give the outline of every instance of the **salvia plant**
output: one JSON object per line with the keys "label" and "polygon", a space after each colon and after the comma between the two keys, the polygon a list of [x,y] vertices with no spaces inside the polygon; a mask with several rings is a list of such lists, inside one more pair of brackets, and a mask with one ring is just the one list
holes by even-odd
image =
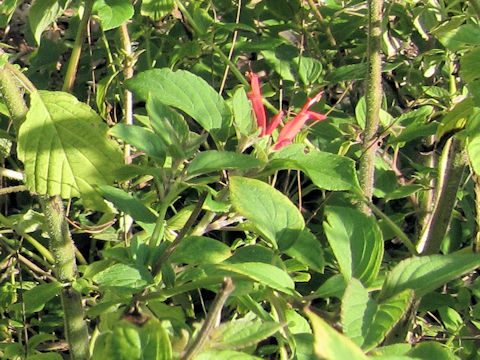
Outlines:
{"label": "salvia plant", "polygon": [[84,0],[7,0],[0,3],[1,50],[0,55],[0,176],[0,355],[2,359],[54,360],[61,359],[222,360],[226,359],[337,360],[480,359],[480,283],[478,278],[480,206],[480,4],[478,0],[364,0]]}

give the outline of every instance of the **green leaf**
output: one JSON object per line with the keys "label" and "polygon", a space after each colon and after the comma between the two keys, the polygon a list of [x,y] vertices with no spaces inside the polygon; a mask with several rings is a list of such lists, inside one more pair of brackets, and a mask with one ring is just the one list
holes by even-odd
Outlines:
{"label": "green leaf", "polygon": [[460,71],[459,73],[465,82],[472,82],[472,81],[480,78],[480,47],[473,49],[460,57]]}
{"label": "green leaf", "polygon": [[239,87],[234,93],[231,100],[232,101],[233,119],[235,126],[242,135],[248,135],[252,132],[254,128],[254,124],[252,112],[252,107],[250,102],[243,87]]}
{"label": "green leaf", "polygon": [[331,206],[326,208],[325,212],[326,220],[324,223],[324,228],[326,236],[338,262],[342,273],[348,281],[352,276],[359,279],[366,285],[371,284],[375,279],[378,273],[384,252],[382,234],[374,218],[367,216],[355,209]]}
{"label": "green leaf", "polygon": [[189,115],[195,120],[217,140],[224,140],[227,138],[231,124],[231,114],[229,108],[221,96],[203,79],[187,71],[180,70],[175,72],[169,69],[154,69],[140,73],[133,78],[127,81],[127,87],[135,93],[141,100],[147,100],[150,93],[155,94],[166,105],[175,107],[183,111]]}
{"label": "green leaf", "polygon": [[229,350],[209,350],[199,354],[199,355],[195,357],[195,360],[226,360],[224,359],[233,360],[261,360],[261,358],[241,352]]}
{"label": "green leaf", "polygon": [[359,185],[355,168],[355,163],[352,159],[334,154],[312,150],[306,155],[303,144],[294,144],[282,148],[273,155],[272,160],[266,170],[271,171],[282,169],[295,169],[303,171],[312,181],[317,187],[327,190],[339,191],[346,190],[354,190],[359,189]]}
{"label": "green leaf", "polygon": [[107,360],[111,359],[122,360],[172,360],[172,349],[168,335],[161,323],[154,319],[150,319],[144,326],[137,326],[125,320],[121,320],[115,323],[115,326],[109,331],[103,333],[96,339],[92,357],[92,360]]}
{"label": "green leaf", "polygon": [[378,306],[372,322],[366,327],[365,338],[362,347],[366,352],[372,349],[382,342],[388,334],[402,318],[409,308],[414,298],[414,292],[410,288],[395,295],[380,303]]}
{"label": "green leaf", "polygon": [[60,17],[67,5],[67,1],[63,0],[38,0],[33,2],[31,7],[28,13],[28,22],[37,44],[40,44],[42,34],[44,30]]}
{"label": "green leaf", "polygon": [[468,98],[455,105],[455,107],[446,114],[438,127],[436,136],[440,139],[444,135],[452,131],[462,129],[466,126],[468,120],[472,113],[472,110],[474,106],[474,101],[472,98]]}
{"label": "green leaf", "polygon": [[174,0],[142,0],[141,11],[141,15],[148,17],[154,21],[158,21],[166,15],[173,11],[174,7]]}
{"label": "green leaf", "polygon": [[186,174],[188,177],[192,177],[203,174],[225,170],[235,169],[242,170],[247,170],[264,165],[266,164],[260,160],[252,156],[233,152],[212,150],[201,152],[193,159],[187,169]]}
{"label": "green leaf", "polygon": [[214,349],[224,350],[229,349],[238,350],[256,344],[274,334],[283,327],[282,324],[270,321],[265,321],[245,319],[242,319],[222,324],[212,332],[210,347]]}
{"label": "green leaf", "polygon": [[139,225],[150,234],[153,232],[157,218],[158,217],[139,200],[135,198],[130,194],[120,189],[110,186],[98,186],[103,196],[109,201],[112,202],[117,209],[130,215],[137,223]]}
{"label": "green leaf", "polygon": [[322,68],[322,63],[318,60],[313,58],[307,57],[303,57],[299,58],[296,58],[295,61],[298,65],[298,70],[299,76],[302,81],[305,85],[310,85],[316,82],[320,76],[322,72],[323,66]]}
{"label": "green leaf", "polygon": [[458,358],[444,345],[438,342],[428,341],[427,342],[423,342],[417,345],[406,354],[413,358],[423,360],[433,360],[431,359],[440,360],[457,360]]}
{"label": "green leaf", "polygon": [[314,337],[314,346],[315,354],[319,357],[326,360],[367,360],[368,358],[359,347],[348,338],[338,332],[334,329],[320,317],[310,310],[306,309],[306,313],[312,325]]}
{"label": "green leaf", "polygon": [[43,309],[44,305],[53,298],[59,294],[62,288],[62,284],[58,282],[49,283],[38,285],[31,289],[27,291],[23,294],[23,299],[25,306],[25,311],[28,313],[32,313],[37,312]]}
{"label": "green leaf", "polygon": [[94,10],[98,13],[103,30],[105,31],[116,28],[123,24],[127,20],[131,19],[134,14],[134,8],[130,0],[95,0]]}
{"label": "green leaf", "polygon": [[20,127],[17,151],[25,166],[26,187],[31,191],[40,194],[52,196],[59,195],[63,198],[81,196],[86,206],[103,209],[105,206],[94,185],[111,185],[117,178],[117,172],[124,167],[122,154],[111,139],[107,138],[107,127],[96,113],[87,105],[80,102],[72,95],[62,92],[36,91],[31,94],[31,105],[25,121]]}
{"label": "green leaf", "polygon": [[166,156],[166,152],[160,141],[159,137],[152,132],[143,127],[119,123],[109,129],[109,134],[122,140],[136,147],[137,150],[144,152],[148,155],[157,158],[159,161],[159,165],[163,165]]}
{"label": "green leaf", "polygon": [[284,271],[273,265],[257,262],[247,262],[232,264],[224,263],[215,265],[212,269],[224,270],[248,277],[253,280],[279,291],[289,294],[294,294],[294,283],[290,276]]}
{"label": "green leaf", "polygon": [[371,299],[366,289],[359,280],[352,278],[349,283],[346,289],[342,299],[341,314],[341,318],[343,334],[351,339],[357,346],[362,346],[364,342],[366,333],[371,325],[373,318],[377,308],[377,304]]}
{"label": "green leaf", "polygon": [[259,232],[274,245],[281,249],[290,247],[300,234],[305,225],[303,217],[295,205],[283,194],[271,186],[259,180],[240,177],[230,177],[230,195],[231,201],[237,212],[255,225]]}
{"label": "green leaf", "polygon": [[473,270],[480,265],[480,254],[449,254],[447,255],[434,255],[409,258],[400,262],[387,274],[380,294],[378,299],[386,299],[407,289],[412,289],[417,297],[421,297],[431,291],[443,285],[447,282]]}
{"label": "green leaf", "polygon": [[347,65],[339,67],[333,70],[326,76],[325,80],[331,83],[337,83],[345,81],[352,81],[361,80],[365,79],[367,72],[367,63],[361,63],[359,64]]}
{"label": "green leaf", "polygon": [[312,234],[308,229],[304,229],[300,234],[296,241],[288,248],[283,251],[287,255],[299,261],[314,270],[321,273],[323,272],[325,263],[324,256],[323,248],[320,242],[315,235]]}
{"label": "green leaf", "polygon": [[92,279],[101,286],[116,287],[130,287],[133,293],[139,289],[142,289],[153,282],[153,278],[146,268],[140,266],[117,263],[95,274]]}
{"label": "green leaf", "polygon": [[175,263],[198,264],[219,263],[231,256],[230,248],[226,245],[217,240],[201,236],[190,236],[182,240],[182,241],[169,258],[169,261]]}

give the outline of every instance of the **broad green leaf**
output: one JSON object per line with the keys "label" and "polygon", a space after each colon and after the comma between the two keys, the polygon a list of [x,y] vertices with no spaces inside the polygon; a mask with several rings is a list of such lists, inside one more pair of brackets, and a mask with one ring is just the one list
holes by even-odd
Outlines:
{"label": "broad green leaf", "polygon": [[312,181],[317,187],[327,190],[341,191],[344,190],[354,190],[359,189],[358,181],[355,169],[355,163],[352,159],[334,154],[312,150],[306,155],[303,144],[295,144],[284,147],[273,155],[272,160],[267,168],[268,171],[283,169],[295,169],[303,171]]}
{"label": "broad green leaf", "polygon": [[326,360],[364,360],[368,359],[361,349],[347,337],[341,334],[333,328],[321,318],[312,311],[307,309],[306,313],[312,325],[314,337],[314,346],[315,354],[319,357]]}
{"label": "broad green leaf", "polygon": [[62,288],[62,284],[58,282],[52,282],[50,283],[38,285],[31,289],[27,291],[23,294],[23,299],[25,306],[25,311],[30,314],[42,310],[45,304],[53,298],[58,295],[59,295]]}
{"label": "broad green leaf", "polygon": [[140,201],[121,189],[105,185],[99,187],[103,196],[109,201],[112,202],[117,209],[130,215],[137,223],[139,225],[150,234],[153,232],[157,218],[157,216]]}
{"label": "broad green leaf", "polygon": [[465,82],[470,82],[479,78],[480,78],[480,46],[463,55],[460,59],[460,71],[459,73]]}
{"label": "broad green leaf", "polygon": [[294,47],[289,45],[285,45],[281,45],[273,50],[268,50],[262,49],[262,55],[264,56],[265,60],[280,76],[283,80],[295,82],[295,78],[292,72],[294,58],[298,56],[298,50]]}
{"label": "broad green leaf", "polygon": [[187,169],[186,173],[187,177],[192,177],[203,174],[224,170],[236,169],[241,170],[248,170],[252,168],[259,167],[265,164],[264,162],[249,155],[225,151],[210,150],[201,152],[193,159]]}
{"label": "broad green leaf", "polygon": [[386,276],[379,298],[381,300],[386,299],[399,293],[407,289],[412,289],[419,298],[431,291],[443,285],[447,282],[473,270],[480,265],[480,254],[449,254],[447,255],[434,255],[409,258],[398,263]]}
{"label": "broad green leaf", "polygon": [[230,110],[221,96],[203,79],[187,71],[181,70],[177,71],[173,71],[169,69],[154,69],[140,73],[133,78],[127,81],[127,87],[135,93],[141,100],[147,100],[150,93],[155,94],[166,105],[175,107],[183,111],[189,115],[195,120],[217,140],[225,140],[228,136],[231,124],[231,115]]}
{"label": "broad green leaf", "polygon": [[242,319],[222,324],[211,333],[211,342],[209,346],[214,349],[224,350],[228,349],[232,349],[236,350],[248,347],[256,344],[274,334],[283,327],[282,324],[270,321],[265,321],[245,319]]}
{"label": "broad green leaf", "polygon": [[92,360],[108,360],[112,359],[121,360],[172,360],[172,350],[168,334],[161,324],[156,319],[150,319],[144,326],[137,326],[125,320],[119,320],[109,332],[104,332],[96,339],[92,357]]}
{"label": "broad green leaf", "polygon": [[384,252],[382,234],[374,218],[367,216],[355,209],[343,207],[333,207],[326,207],[325,213],[326,219],[324,223],[324,228],[326,236],[338,262],[342,273],[348,281],[352,276],[359,279],[366,285],[371,284],[375,279],[378,273]]}
{"label": "broad green leaf", "polygon": [[444,325],[446,330],[450,333],[458,333],[461,328],[465,326],[465,322],[461,315],[456,311],[453,308],[444,306],[439,308],[438,311],[440,315],[442,322]]}
{"label": "broad green leaf", "polygon": [[342,274],[335,274],[327,279],[317,290],[316,295],[323,298],[335,297],[340,298],[342,297],[348,284],[345,278]]}
{"label": "broad green leaf", "polygon": [[323,248],[320,242],[315,235],[312,234],[308,229],[304,229],[300,234],[296,241],[288,248],[282,252],[306,265],[312,269],[318,272],[323,272],[325,263],[323,252]]}
{"label": "broad green leaf", "polygon": [[174,0],[142,0],[141,11],[141,15],[148,17],[154,21],[158,21],[166,15],[173,11],[174,7]]}
{"label": "broad green leaf", "polygon": [[436,134],[439,139],[444,135],[452,131],[463,129],[466,125],[468,120],[472,113],[472,110],[474,106],[474,101],[472,98],[468,98],[455,105],[455,107],[446,114],[443,118],[440,124],[437,129],[437,134]]}
{"label": "broad green leaf", "polygon": [[236,249],[233,256],[226,260],[226,262],[231,263],[256,262],[261,262],[269,264],[273,264],[278,257],[271,249],[266,247],[262,245],[254,244],[240,247]]}
{"label": "broad green leaf", "polygon": [[470,161],[470,163],[474,171],[477,175],[480,174],[480,135],[478,135],[469,140],[467,147],[468,157]]}
{"label": "broad green leaf", "polygon": [[156,133],[162,140],[165,146],[181,146],[188,137],[190,132],[187,124],[184,118],[177,112],[168,106],[164,104],[158,96],[151,93],[146,102],[146,109],[150,120],[150,124]]}
{"label": "broad green leaf", "polygon": [[112,184],[117,178],[118,171],[124,166],[122,154],[113,141],[107,138],[107,127],[96,113],[87,105],[78,101],[74,96],[63,92],[37,91],[31,94],[31,104],[25,122],[20,126],[17,152],[25,167],[26,187],[33,192],[52,196],[59,195],[63,198],[81,196],[86,207],[101,208],[105,207],[103,201],[94,186]]}
{"label": "broad green leaf", "polygon": [[[438,34],[441,42],[448,48],[453,51],[459,50],[463,48],[467,45],[480,45],[480,27],[476,24],[463,24],[463,25],[454,27],[447,31]],[[455,18],[453,16],[451,25],[454,26],[458,23]],[[461,17],[458,22],[462,22]]]}
{"label": "broad green leaf", "polygon": [[244,263],[231,264],[225,263],[215,265],[213,269],[224,270],[245,276],[253,280],[272,288],[273,289],[281,291],[288,294],[294,294],[294,283],[288,273],[273,265],[257,262],[246,262]]}
{"label": "broad green leaf", "polygon": [[159,165],[162,165],[165,160],[166,154],[165,148],[163,147],[159,138],[157,135],[143,127],[132,125],[128,125],[123,123],[119,123],[109,129],[109,134],[122,140],[136,147],[137,150],[144,152],[148,155],[154,157],[159,160]]}
{"label": "broad green leaf", "polygon": [[134,8],[130,0],[95,0],[94,10],[98,13],[103,30],[105,31],[116,28],[123,24],[127,20],[131,19],[134,14]]}
{"label": "broad green leaf", "polygon": [[366,327],[364,342],[361,347],[366,351],[369,351],[382,342],[387,335],[402,318],[409,308],[413,299],[414,294],[412,290],[408,289],[389,298],[378,305],[377,310],[374,315],[373,321]]}
{"label": "broad green leaf", "polygon": [[305,225],[303,217],[295,205],[283,194],[271,186],[259,180],[240,177],[230,177],[230,195],[231,201],[237,212],[251,222],[258,229],[260,233],[274,245],[281,249],[290,247],[300,234]]}
{"label": "broad green leaf", "polygon": [[342,329],[343,334],[351,339],[357,346],[362,346],[364,342],[366,333],[371,325],[374,315],[377,309],[377,305],[370,297],[367,290],[358,279],[352,278],[349,283],[342,298],[341,315]]}
{"label": "broad green leaf", "polygon": [[67,5],[68,1],[64,0],[37,0],[32,3],[31,9],[30,7],[28,14],[28,19],[29,25],[36,41],[39,45],[41,38],[41,36],[44,30],[54,22],[63,12]]}
{"label": "broad green leaf", "polygon": [[315,83],[321,75],[323,69],[322,64],[319,60],[313,58],[307,57],[302,57],[300,58],[296,58],[295,61],[298,65],[298,71],[300,78],[305,85],[309,85]]}
{"label": "broad green leaf", "polygon": [[228,350],[209,350],[201,353],[195,357],[195,360],[226,360],[224,359],[233,360],[261,360],[261,358],[245,353],[236,351]]}
{"label": "broad green leaf", "polygon": [[428,341],[427,342],[423,342],[417,345],[406,354],[414,359],[425,360],[433,360],[431,359],[440,360],[458,360],[459,358],[454,355],[446,346],[438,342]]}
{"label": "broad green leaf", "polygon": [[143,288],[153,282],[153,278],[146,268],[140,266],[117,263],[106,269],[101,271],[94,275],[92,279],[101,286],[116,287],[130,287],[133,292]]}
{"label": "broad green leaf", "polygon": [[219,263],[231,256],[230,248],[221,242],[207,237],[199,236],[191,236],[183,239],[182,241],[169,258],[169,261],[175,263],[198,264]]}
{"label": "broad green leaf", "polygon": [[250,102],[243,87],[239,87],[234,93],[231,100],[232,104],[233,115],[233,119],[235,126],[241,134],[245,135],[249,135],[253,130],[255,128],[252,113],[252,107]]}
{"label": "broad green leaf", "polygon": [[367,63],[361,63],[359,64],[347,65],[339,67],[333,70],[327,75],[325,80],[331,83],[338,83],[344,81],[352,81],[361,80],[365,79],[367,71]]}

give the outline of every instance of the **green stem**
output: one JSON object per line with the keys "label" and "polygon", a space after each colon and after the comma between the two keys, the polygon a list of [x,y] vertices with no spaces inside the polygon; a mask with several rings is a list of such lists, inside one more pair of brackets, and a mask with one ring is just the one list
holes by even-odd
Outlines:
{"label": "green stem", "polygon": [[195,207],[187,221],[182,229],[178,234],[174,241],[167,247],[161,256],[160,259],[152,271],[155,277],[160,271],[163,264],[178,246],[183,239],[191,228],[198,217],[201,211],[207,195],[207,191],[201,194],[201,195]]}
{"label": "green stem", "polygon": [[[360,160],[359,170],[358,172],[360,184],[364,195],[367,199],[371,200],[373,192],[374,182],[374,161],[378,146],[376,138],[379,122],[379,116],[382,98],[382,91],[381,76],[382,66],[381,47],[382,25],[382,14],[383,0],[368,0],[368,36],[367,43],[368,71],[366,83],[366,106],[367,108],[365,130],[363,136],[363,155]],[[372,210],[364,203],[360,203],[360,208],[365,214],[370,215]]]}
{"label": "green stem", "polygon": [[224,282],[213,302],[210,308],[207,316],[196,338],[188,348],[182,359],[185,360],[192,360],[202,350],[217,322],[220,317],[222,309],[226,301],[235,288],[235,287],[231,278],[225,278]]}
{"label": "green stem", "polygon": [[0,68],[0,93],[2,97],[4,102],[8,109],[15,129],[17,133],[21,124],[25,121],[28,109],[26,105],[24,100],[23,95],[18,88],[14,78],[11,71],[4,67]]}
{"label": "green stem", "polygon": [[63,201],[59,196],[50,197],[44,196],[39,196],[46,220],[46,224],[50,238],[50,248],[53,254],[55,262],[55,271],[57,279],[66,285],[61,294],[61,300],[64,313],[64,321],[66,337],[70,347],[71,358],[75,360],[89,359],[88,344],[89,344],[87,327],[84,318],[84,312],[81,300],[81,294],[70,286],[76,275],[75,249],[65,217]]}
{"label": "green stem", "polygon": [[71,92],[76,78],[76,74],[82,50],[82,46],[85,38],[88,24],[92,11],[94,0],[86,0],[85,3],[83,15],[77,32],[71,55],[69,61],[62,90],[67,92]]}
{"label": "green stem", "polygon": [[460,140],[454,138],[450,138],[445,145],[440,162],[439,177],[437,183],[435,204],[433,211],[422,232],[417,248],[418,252],[423,255],[435,254],[440,251],[442,242],[448,230],[454,206],[457,198],[457,194],[465,167],[465,155],[462,148],[462,144]]}

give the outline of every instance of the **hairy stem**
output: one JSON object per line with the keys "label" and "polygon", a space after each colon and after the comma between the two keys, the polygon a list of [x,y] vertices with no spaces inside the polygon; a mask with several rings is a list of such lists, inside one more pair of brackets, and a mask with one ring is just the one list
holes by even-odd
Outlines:
{"label": "hairy stem", "polygon": [[4,102],[8,109],[15,129],[17,133],[21,124],[25,121],[26,116],[28,109],[26,105],[24,100],[23,95],[17,86],[15,79],[13,75],[9,69],[5,67],[0,68],[0,93]]}
{"label": "hairy stem", "polygon": [[57,279],[66,286],[61,292],[61,300],[64,313],[64,322],[66,337],[70,347],[71,359],[77,360],[89,359],[88,348],[89,343],[88,338],[88,332],[84,316],[81,294],[70,286],[76,275],[75,249],[65,217],[63,201],[59,196],[50,197],[46,196],[39,196],[46,220],[47,227],[50,238],[50,248],[53,254],[55,262],[55,272]]}
{"label": "hairy stem", "polygon": [[462,149],[461,141],[454,138],[450,138],[445,145],[440,162],[439,177],[437,181],[435,204],[433,211],[427,221],[425,227],[422,232],[417,248],[418,252],[423,255],[439,253],[442,242],[448,230],[454,206],[455,206],[457,194],[465,167],[465,155]]}
{"label": "hairy stem", "polygon": [[83,14],[76,36],[71,55],[69,61],[63,85],[62,90],[68,92],[72,91],[75,80],[79,62],[82,50],[82,46],[85,39],[88,24],[92,11],[94,0],[86,0],[85,2]]}
{"label": "hairy stem", "polygon": [[[381,47],[382,25],[382,14],[383,0],[368,0],[368,38],[367,43],[368,71],[366,83],[366,109],[367,107],[365,130],[363,136],[363,154],[360,160],[359,171],[359,179],[364,195],[367,199],[371,200],[373,192],[374,180],[374,161],[378,146],[376,138],[379,122],[379,114],[381,105],[382,95],[381,75],[382,67]],[[370,215],[372,210],[364,203],[360,203],[359,207],[365,214]]]}

